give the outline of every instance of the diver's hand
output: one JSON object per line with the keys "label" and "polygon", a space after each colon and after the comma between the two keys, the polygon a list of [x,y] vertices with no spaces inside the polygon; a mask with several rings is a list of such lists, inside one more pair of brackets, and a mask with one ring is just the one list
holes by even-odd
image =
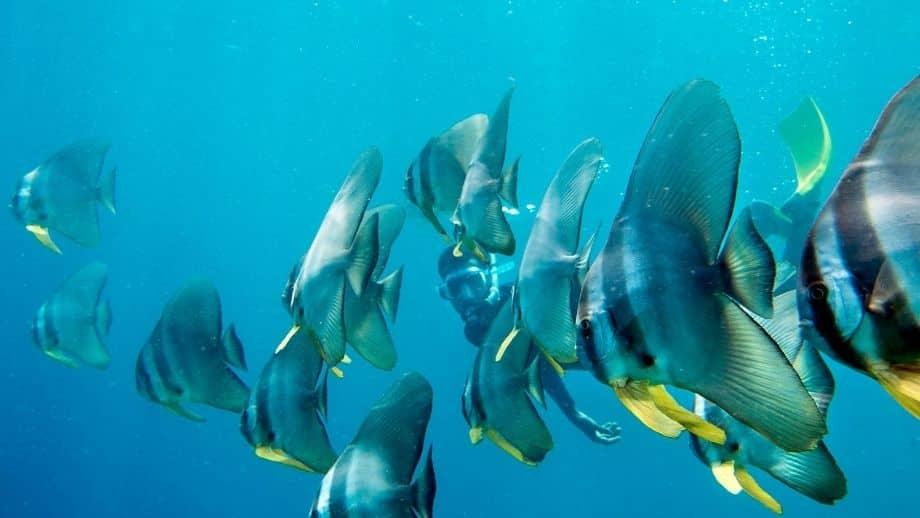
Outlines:
{"label": "diver's hand", "polygon": [[618,442],[621,437],[621,428],[616,422],[608,422],[597,427],[594,433],[595,435],[595,441],[604,444],[612,444]]}

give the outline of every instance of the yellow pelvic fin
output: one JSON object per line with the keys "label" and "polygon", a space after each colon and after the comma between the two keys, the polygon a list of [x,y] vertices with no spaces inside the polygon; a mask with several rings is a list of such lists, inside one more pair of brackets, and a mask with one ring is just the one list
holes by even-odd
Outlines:
{"label": "yellow pelvic fin", "polygon": [[678,437],[685,428],[680,424],[663,413],[657,408],[648,391],[648,382],[631,382],[622,386],[611,384],[623,405],[638,419],[646,426],[652,430],[667,437],[674,438]]}
{"label": "yellow pelvic fin", "polygon": [[456,258],[459,258],[463,256],[462,245],[462,241],[458,241],[453,249],[452,255]]}
{"label": "yellow pelvic fin", "polygon": [[291,457],[285,451],[267,446],[260,446],[255,449],[255,454],[259,457],[266,460],[283,464],[294,468],[313,473],[317,473],[318,472],[305,464]]}
{"label": "yellow pelvic fin", "polygon": [[483,437],[483,432],[481,428],[476,427],[474,428],[470,428],[469,433],[469,438],[471,443],[475,445],[482,441]]}
{"label": "yellow pelvic fin", "polygon": [[297,334],[300,329],[300,325],[294,325],[289,330],[286,335],[276,348],[275,355],[285,348],[293,337]]}
{"label": "yellow pelvic fin", "polygon": [[342,363],[346,365],[350,365],[352,363],[352,359],[347,354],[344,354],[342,359],[341,362]]}
{"label": "yellow pelvic fin", "polygon": [[680,405],[667,391],[663,385],[648,386],[648,392],[657,408],[665,415],[680,424],[693,434],[712,443],[720,445],[724,444],[726,438],[724,430],[708,422]]}
{"label": "yellow pelvic fin", "polygon": [[537,463],[525,457],[521,451],[510,443],[499,433],[493,430],[487,430],[486,435],[499,447],[517,460],[528,466],[536,466]]}
{"label": "yellow pelvic fin", "polygon": [[59,350],[55,349],[44,350],[44,353],[51,358],[64,364],[72,368],[79,368],[78,362],[69,356],[65,353]]}
{"label": "yellow pelvic fin", "polygon": [[331,366],[330,365],[329,370],[332,374],[338,378],[344,378],[344,373],[339,367],[335,366]]}
{"label": "yellow pelvic fin", "polygon": [[521,330],[515,326],[504,339],[501,344],[495,356],[495,362],[500,362],[505,354],[508,348]]}
{"label": "yellow pelvic fin", "polygon": [[477,242],[473,241],[472,253],[480,262],[485,263],[491,263],[489,256]]}
{"label": "yellow pelvic fin", "polygon": [[26,230],[33,234],[34,237],[46,248],[58,254],[62,254],[62,252],[59,248],[53,241],[47,228],[37,225],[26,225]]}
{"label": "yellow pelvic fin", "polygon": [[560,377],[564,375],[565,371],[561,364],[554,358],[544,351],[543,352],[544,356],[549,364]]}
{"label": "yellow pelvic fin", "polygon": [[735,466],[734,461],[727,461],[722,463],[715,463],[710,466],[713,475],[716,480],[725,490],[734,495],[739,494],[743,489],[740,484],[735,475]]}
{"label": "yellow pelvic fin", "polygon": [[875,377],[886,391],[906,410],[915,417],[920,419],[920,364],[884,365],[877,364],[869,367],[870,373]]}
{"label": "yellow pelvic fin", "polygon": [[742,467],[735,466],[734,474],[744,492],[772,511],[777,514],[783,514],[782,506],[768,493],[763,489],[759,485],[753,477]]}

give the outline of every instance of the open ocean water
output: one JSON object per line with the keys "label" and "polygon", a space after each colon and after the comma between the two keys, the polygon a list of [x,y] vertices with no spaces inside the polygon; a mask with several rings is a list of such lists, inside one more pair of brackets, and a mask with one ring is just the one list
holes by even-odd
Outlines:
{"label": "open ocean water", "polygon": [[[508,157],[521,154],[520,202],[537,204],[548,181],[572,146],[591,135],[602,139],[610,166],[591,193],[585,224],[609,226],[643,137],[666,94],[686,80],[703,76],[720,84],[744,139],[739,202],[757,197],[780,203],[794,188],[794,171],[776,126],[807,94],[816,97],[835,139],[830,174],[837,175],[855,153],[890,96],[919,72],[920,4],[915,1],[866,2],[822,1],[617,2],[476,0],[467,2],[162,0],[157,2],[2,0],[0,7],[0,172],[10,197],[19,178],[60,147],[84,138],[103,137],[112,141],[109,163],[118,165],[118,216],[102,214],[102,244],[86,250],[60,236],[63,257],[45,251],[8,213],[0,227],[0,517],[305,516],[321,478],[260,460],[241,437],[237,416],[198,406],[208,422],[189,423],[138,397],[134,382],[134,362],[168,298],[192,275],[209,277],[221,293],[225,321],[234,322],[246,348],[250,385],[291,323],[278,299],[292,263],[303,253],[350,165],[361,150],[375,144],[384,152],[384,175],[374,201],[406,203],[401,191],[404,172],[428,138],[474,111],[490,112],[510,84],[518,86],[511,112]],[[729,516],[770,514],[749,497],[728,495],[690,452],[687,439],[665,440],[640,425],[616,400],[611,391],[581,372],[565,376],[581,407],[601,421],[617,420],[624,430],[621,442],[608,447],[589,442],[551,405],[546,417],[557,446],[537,469],[525,467],[488,442],[471,447],[460,408],[460,393],[476,351],[463,338],[461,321],[437,295],[436,259],[444,246],[414,209],[389,262],[407,267],[399,318],[392,330],[400,356],[395,372],[380,372],[357,358],[342,380],[330,379],[329,434],[336,449],[348,443],[369,407],[400,372],[420,370],[434,385],[435,401],[428,439],[434,446],[437,516]],[[758,478],[792,516],[916,516],[920,461],[920,426],[873,382],[830,361],[838,385],[826,440],[849,479],[849,495],[834,507],[821,506],[760,474]],[[107,342],[114,359],[108,370],[70,369],[41,355],[29,342],[30,323],[39,305],[72,272],[95,258],[108,264],[113,326]],[[512,221],[522,250],[533,216],[524,211]]]}

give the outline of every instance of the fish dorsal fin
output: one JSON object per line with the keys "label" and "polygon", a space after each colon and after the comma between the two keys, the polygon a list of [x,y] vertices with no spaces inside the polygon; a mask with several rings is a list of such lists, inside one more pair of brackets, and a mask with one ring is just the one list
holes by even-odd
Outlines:
{"label": "fish dorsal fin", "polygon": [[379,227],[380,219],[379,214],[370,214],[366,221],[361,224],[359,232],[353,241],[349,253],[349,265],[346,272],[347,279],[353,292],[358,295],[362,295],[370,282],[378,262],[380,247],[380,240]]}
{"label": "fish dorsal fin", "polygon": [[222,338],[222,348],[225,361],[232,366],[243,370],[247,369],[243,345],[236,331],[235,326],[232,324],[227,327]]}
{"label": "fish dorsal fin", "polygon": [[802,343],[799,324],[799,317],[795,289],[776,296],[773,300],[773,318],[766,319],[754,314],[750,314],[754,319],[780,347],[787,359],[791,362],[798,356]]}
{"label": "fish dorsal fin", "polygon": [[793,366],[821,412],[826,417],[828,408],[834,394],[835,384],[832,374],[815,347],[805,342],[792,362]]}
{"label": "fish dorsal fin", "polygon": [[372,407],[367,414],[349,448],[356,448],[372,454],[382,462],[381,469],[387,473],[390,482],[401,485],[409,485],[423,449],[425,436],[432,409],[432,387],[424,377],[416,373],[408,373],[399,378]]}
{"label": "fish dorsal fin", "polygon": [[721,255],[721,260],[726,292],[745,307],[761,317],[768,318],[773,316],[772,293],[775,277],[775,264],[773,256],[767,244],[755,229],[749,208],[745,208],[738,218],[727,239]]}
{"label": "fish dorsal fin", "polygon": [[[920,124],[916,121],[920,120],[920,76],[917,76],[889,101],[871,133],[858,154],[844,174],[844,178],[855,171],[864,168],[872,169],[885,165],[917,164],[920,160]],[[906,168],[904,173],[911,173],[916,169]]]}
{"label": "fish dorsal fin", "polygon": [[644,141],[633,170],[620,214],[638,219],[649,218],[692,230],[702,241],[710,262],[715,260],[732,212],[735,198],[741,150],[741,142],[736,125],[728,106],[715,83],[695,79],[672,92],[660,110]]}
{"label": "fish dorsal fin", "polygon": [[98,244],[100,237],[97,208],[98,194],[97,183],[109,144],[101,141],[88,141],[75,144],[58,152],[47,160],[40,168],[40,180],[44,185],[39,190],[45,197],[44,201],[49,213],[50,226],[81,245],[90,247]]}
{"label": "fish dorsal fin", "polygon": [[334,242],[328,244],[340,246],[343,250],[351,247],[370,200],[379,182],[383,164],[382,154],[377,147],[371,147],[360,154],[335,197],[326,214],[317,233],[317,238],[321,237]]}
{"label": "fish dorsal fin", "polygon": [[107,141],[99,140],[89,140],[73,144],[57,152],[46,160],[41,166],[41,175],[64,176],[94,192],[107,153],[110,145]]}
{"label": "fish dorsal fin", "polygon": [[472,157],[471,162],[476,161],[481,163],[492,178],[500,178],[505,157],[509,116],[511,99],[514,91],[514,85],[507,90],[496,109],[494,114],[489,120],[489,124]]}
{"label": "fish dorsal fin", "polygon": [[471,160],[474,153],[489,124],[489,117],[485,114],[479,113],[470,116],[458,122],[435,139],[434,143],[449,153],[464,170]]}
{"label": "fish dorsal fin", "polygon": [[807,97],[799,105],[794,112],[782,121],[779,126],[779,132],[792,156],[796,172],[797,185],[796,194],[803,195],[808,193],[821,181],[829,164],[832,146],[831,137],[825,118],[813,98]]}
{"label": "fish dorsal fin", "polygon": [[96,321],[97,308],[100,303],[100,295],[107,281],[107,266],[97,261],[93,261],[70,276],[61,286],[55,294],[55,298],[59,298],[64,303],[73,308],[79,308],[85,312],[86,321],[88,325],[94,325]]}

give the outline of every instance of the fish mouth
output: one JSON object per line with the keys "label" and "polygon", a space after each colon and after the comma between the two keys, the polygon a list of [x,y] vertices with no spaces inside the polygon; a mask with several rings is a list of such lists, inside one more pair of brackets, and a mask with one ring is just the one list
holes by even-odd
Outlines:
{"label": "fish mouth", "polygon": [[626,387],[629,383],[630,379],[626,377],[621,377],[619,378],[613,378],[608,381],[608,385],[614,389]]}

